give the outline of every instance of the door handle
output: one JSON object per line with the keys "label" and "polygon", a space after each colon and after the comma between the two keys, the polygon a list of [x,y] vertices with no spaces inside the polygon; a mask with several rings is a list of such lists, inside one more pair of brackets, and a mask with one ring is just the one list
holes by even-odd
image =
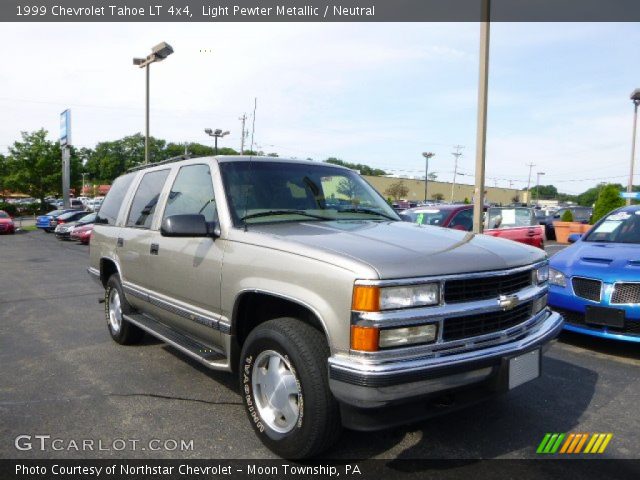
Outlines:
{"label": "door handle", "polygon": [[124,242],[123,238],[119,237],[117,239],[117,247],[123,247],[124,243]]}
{"label": "door handle", "polygon": [[150,254],[153,255],[158,255],[159,249],[159,244],[155,243],[152,243],[150,246]]}

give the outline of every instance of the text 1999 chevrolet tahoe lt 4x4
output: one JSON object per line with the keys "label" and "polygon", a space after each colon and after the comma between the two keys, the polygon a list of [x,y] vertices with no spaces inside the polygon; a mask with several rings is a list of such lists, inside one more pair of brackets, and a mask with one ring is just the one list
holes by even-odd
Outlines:
{"label": "text 1999 chevrolet tahoe lt 4x4", "polygon": [[544,251],[518,243],[465,232],[403,222],[378,193],[353,170],[316,162],[240,156],[171,160],[140,167],[116,179],[99,212],[91,243],[89,273],[105,287],[105,315],[111,337],[120,344],[135,344],[146,331],[212,368],[236,372],[249,421],[264,444],[282,457],[301,458],[316,455],[333,444],[342,427],[369,431],[418,420],[512,388],[540,376],[541,348],[558,334],[564,320],[547,308],[548,268]]}

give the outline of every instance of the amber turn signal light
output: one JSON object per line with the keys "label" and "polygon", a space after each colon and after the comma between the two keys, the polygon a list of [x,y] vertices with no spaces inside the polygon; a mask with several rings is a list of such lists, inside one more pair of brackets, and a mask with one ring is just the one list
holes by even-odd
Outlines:
{"label": "amber turn signal light", "polygon": [[352,305],[352,310],[356,311],[373,312],[379,311],[380,307],[380,291],[379,287],[373,286],[368,286],[356,285],[353,290]]}
{"label": "amber turn signal light", "polygon": [[359,351],[373,352],[378,351],[379,345],[379,329],[374,327],[364,327],[355,325],[351,325],[351,349]]}

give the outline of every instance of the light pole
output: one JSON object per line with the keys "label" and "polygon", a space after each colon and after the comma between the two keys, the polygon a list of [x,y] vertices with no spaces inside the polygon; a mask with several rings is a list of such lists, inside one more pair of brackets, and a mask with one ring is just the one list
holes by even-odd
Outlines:
{"label": "light pole", "polygon": [[133,58],[133,64],[141,68],[145,68],[146,72],[146,96],[145,119],[145,164],[149,163],[149,108],[150,72],[149,68],[151,63],[158,62],[163,60],[173,53],[173,49],[167,42],[162,42],[152,48],[152,53],[145,58]]}
{"label": "light pole", "polygon": [[540,176],[546,174],[543,172],[537,172],[537,176],[536,193],[536,205],[539,206],[539,192]]}
{"label": "light pole", "polygon": [[423,152],[422,155],[425,159],[425,183],[424,198],[424,202],[426,203],[428,199],[428,181],[429,159],[433,157],[435,154],[431,152]]}
{"label": "light pole", "polygon": [[214,137],[215,141],[214,154],[217,155],[218,153],[218,138],[221,138],[231,133],[228,131],[224,131],[224,132],[220,129],[213,130],[210,128],[206,128],[204,131],[210,136]]}
{"label": "light pole", "polygon": [[[636,131],[637,123],[637,117],[638,107],[640,104],[640,89],[635,89],[632,93],[630,97],[634,105],[634,110],[633,131],[631,153],[630,171],[628,184],[627,188],[627,192],[631,195],[633,188],[634,162],[635,158]],[[631,199],[629,196],[626,200],[626,204],[629,205],[631,204]]]}
{"label": "light pole", "polygon": [[475,188],[473,216],[473,232],[477,234],[482,233],[483,229],[483,217],[485,193],[485,170],[486,148],[487,116],[489,68],[490,26],[490,13],[491,9],[490,0],[483,0],[482,5],[482,21],[480,27],[479,72],[476,144],[475,173]]}
{"label": "light pole", "polygon": [[81,196],[83,196],[85,195],[84,190],[85,192],[85,176],[89,174],[87,172],[83,172],[82,174],[81,172],[82,180],[82,187]]}

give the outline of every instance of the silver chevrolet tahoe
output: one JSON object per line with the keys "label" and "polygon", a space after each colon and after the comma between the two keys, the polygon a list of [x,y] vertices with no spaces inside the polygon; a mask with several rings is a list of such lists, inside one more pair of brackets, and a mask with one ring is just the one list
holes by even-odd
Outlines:
{"label": "silver chevrolet tahoe", "polygon": [[470,404],[535,379],[541,372],[541,349],[561,331],[563,318],[547,309],[548,267],[544,251],[511,241],[403,221],[365,180],[352,170],[328,164],[276,158],[221,156],[190,159],[173,159],[136,168],[115,180],[98,214],[90,249],[90,273],[105,289],[105,318],[111,337],[120,344],[137,344],[146,331],[213,369],[230,371],[238,375],[241,395],[251,425],[266,446],[284,458],[302,458],[316,455],[331,446],[343,428],[372,430],[415,421]]}

